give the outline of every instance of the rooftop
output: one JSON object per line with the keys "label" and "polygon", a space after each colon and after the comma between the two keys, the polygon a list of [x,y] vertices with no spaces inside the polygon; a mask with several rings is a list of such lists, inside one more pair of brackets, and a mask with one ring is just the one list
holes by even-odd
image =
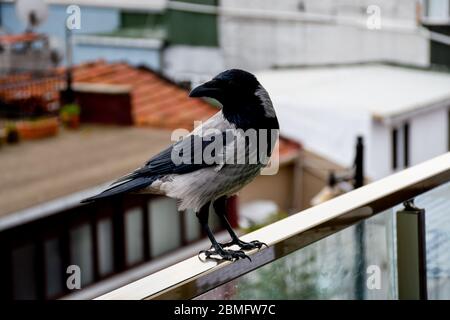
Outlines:
{"label": "rooftop", "polygon": [[376,119],[381,120],[416,111],[444,101],[450,101],[450,74],[389,65],[375,64],[328,67],[314,67],[308,68],[271,70],[258,73],[258,77],[270,94],[277,108],[292,108],[299,112],[304,112],[310,109],[322,110],[349,111],[360,113],[367,113]]}
{"label": "rooftop", "polygon": [[18,145],[2,148],[0,155],[0,174],[2,181],[0,188],[0,216],[46,202],[56,198],[99,185],[123,175],[141,165],[151,156],[157,153],[170,142],[170,133],[167,131],[145,128],[84,125],[80,131],[68,131],[62,130],[57,137],[34,141],[24,141]]}
{"label": "rooftop", "polygon": [[134,122],[139,126],[147,126],[170,129],[181,128],[192,128],[196,120],[206,120],[219,110],[202,100],[189,98],[187,90],[182,88],[157,74],[147,69],[133,67],[125,63],[109,63],[102,61],[96,61],[96,62],[83,64],[74,68],[74,78],[75,82],[87,83],[96,83],[122,85],[129,85],[131,88],[131,93]]}

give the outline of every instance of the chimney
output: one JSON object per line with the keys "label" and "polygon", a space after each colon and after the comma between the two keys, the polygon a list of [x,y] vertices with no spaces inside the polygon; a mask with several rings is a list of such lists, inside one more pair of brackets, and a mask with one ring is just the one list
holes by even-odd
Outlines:
{"label": "chimney", "polygon": [[125,85],[119,85],[92,83],[77,83],[72,86],[75,94],[75,98],[79,105],[81,110],[80,118],[82,123],[98,123],[105,124],[128,125],[132,125],[133,123],[131,99],[131,86]]}

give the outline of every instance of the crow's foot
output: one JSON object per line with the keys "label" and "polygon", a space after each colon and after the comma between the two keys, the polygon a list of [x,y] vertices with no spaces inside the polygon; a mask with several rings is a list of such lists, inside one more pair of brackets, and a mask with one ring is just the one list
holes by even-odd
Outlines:
{"label": "crow's foot", "polygon": [[221,245],[224,247],[229,247],[235,245],[237,245],[240,249],[245,250],[260,249],[264,246],[267,247],[269,246],[265,243],[256,240],[249,242],[245,242],[239,239],[237,239]]}
{"label": "crow's foot", "polygon": [[[212,248],[208,250],[204,250],[200,251],[198,255],[199,259],[203,261],[208,259],[218,261],[224,260],[233,261],[246,258],[250,261],[252,259],[241,250],[226,250],[219,246],[216,248],[212,247]],[[205,258],[203,260],[201,257],[202,253],[203,254]]]}

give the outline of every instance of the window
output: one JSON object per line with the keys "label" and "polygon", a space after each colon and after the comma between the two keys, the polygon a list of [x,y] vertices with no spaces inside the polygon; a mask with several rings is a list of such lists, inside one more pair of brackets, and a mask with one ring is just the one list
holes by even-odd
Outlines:
{"label": "window", "polygon": [[406,122],[403,126],[403,152],[404,164],[404,168],[409,167],[409,124],[407,123]]}
{"label": "window", "polygon": [[94,279],[93,256],[92,250],[93,246],[92,241],[92,237],[90,225],[88,223],[84,223],[72,229],[70,233],[70,241],[71,263],[80,267],[81,273],[81,285],[83,286],[92,283]]}
{"label": "window", "polygon": [[410,165],[409,150],[409,123],[405,123],[399,126],[392,129],[391,134],[391,140],[392,152],[391,150],[392,158],[392,170],[402,169],[407,167]]}
{"label": "window", "polygon": [[[176,45],[204,46],[213,47],[217,47],[219,44],[217,27],[218,23],[217,15],[193,12],[180,11],[174,10],[169,10],[166,17],[167,39],[169,43]],[[212,5],[217,6],[217,0],[203,0],[202,4]],[[185,22],[180,25],[179,21]]]}
{"label": "window", "polygon": [[127,211],[125,217],[125,227],[126,249],[126,261],[128,266],[131,266],[140,262],[144,261],[144,253],[143,230],[143,213],[141,207],[136,207]]}
{"label": "window", "polygon": [[398,160],[397,156],[398,152],[398,131],[395,127],[392,131],[392,169],[395,170],[398,168]]}
{"label": "window", "polygon": [[45,261],[46,273],[46,287],[47,292],[46,293],[47,297],[51,298],[56,296],[62,293],[64,289],[63,286],[64,281],[62,272],[63,268],[61,256],[60,254],[61,250],[61,246],[59,238],[55,237],[49,239],[44,242]]}
{"label": "window", "polygon": [[113,234],[112,233],[113,227],[111,218],[104,218],[99,220],[97,224],[98,254],[99,272],[100,276],[105,276],[111,274],[114,270]]}
{"label": "window", "polygon": [[37,299],[38,296],[37,291],[37,276],[36,278],[37,254],[35,244],[27,244],[16,248],[12,250],[13,291],[13,298],[16,300],[22,300]]}
{"label": "window", "polygon": [[176,206],[176,201],[169,198],[159,198],[157,199],[153,199],[149,204],[149,218],[150,248],[152,257],[160,255],[181,246],[182,241],[181,234],[181,213],[178,212]]}
{"label": "window", "polygon": [[186,240],[187,242],[191,242],[197,240],[201,237],[201,227],[197,217],[193,210],[186,210],[183,214],[184,218],[185,234]]}

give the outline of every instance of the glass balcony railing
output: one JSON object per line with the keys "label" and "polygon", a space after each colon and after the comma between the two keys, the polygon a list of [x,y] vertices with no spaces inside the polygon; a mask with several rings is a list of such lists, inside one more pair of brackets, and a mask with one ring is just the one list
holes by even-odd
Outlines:
{"label": "glass balcony railing", "polygon": [[242,260],[235,262],[201,262],[196,256],[108,293],[97,299],[450,299],[450,152],[431,160],[375,182],[317,206],[303,211],[244,236],[242,240],[258,239],[268,244],[269,248],[250,253],[253,262]]}

